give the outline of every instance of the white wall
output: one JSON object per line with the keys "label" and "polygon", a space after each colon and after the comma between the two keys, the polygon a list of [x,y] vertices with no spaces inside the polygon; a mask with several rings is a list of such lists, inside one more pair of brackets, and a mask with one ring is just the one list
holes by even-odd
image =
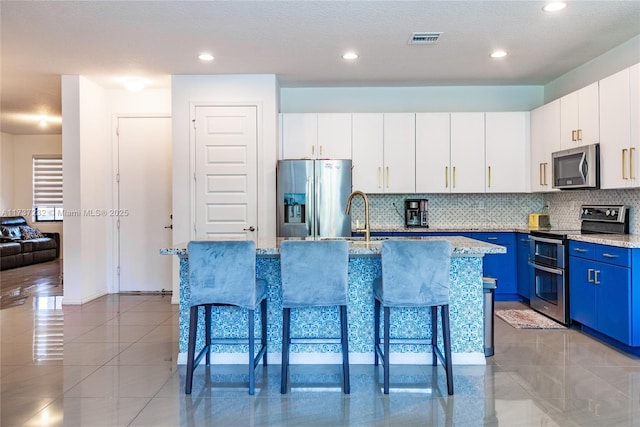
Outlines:
{"label": "white wall", "polygon": [[[259,109],[258,138],[259,213],[258,232],[262,236],[276,236],[275,223],[275,171],[277,155],[277,135],[278,89],[275,75],[176,75],[172,77],[173,155],[173,210],[174,220],[173,238],[174,244],[184,243],[192,239],[190,187],[192,183],[189,157],[190,149],[191,109],[193,104],[236,105],[240,103],[257,104]],[[174,302],[179,297],[178,288],[174,286],[173,293]]]}
{"label": "white wall", "polygon": [[640,35],[638,35],[628,41],[582,65],[549,83],[544,86],[544,103],[547,103],[608,76],[640,62]]}
{"label": "white wall", "polygon": [[33,203],[32,160],[34,155],[43,155],[62,154],[62,140],[61,135],[13,135],[13,198],[12,209],[17,210],[16,214],[26,217],[27,221],[42,231],[53,232],[57,232],[61,234],[61,245],[63,242],[63,224],[59,222],[34,222],[35,218],[32,214]]}
{"label": "white wall", "polygon": [[543,86],[426,86],[424,87],[342,87],[280,88],[280,113],[328,112],[401,112],[500,111],[528,111],[543,104]]}
{"label": "white wall", "polygon": [[4,133],[0,133],[0,216],[11,216],[11,210],[14,206],[13,201],[13,135]]}

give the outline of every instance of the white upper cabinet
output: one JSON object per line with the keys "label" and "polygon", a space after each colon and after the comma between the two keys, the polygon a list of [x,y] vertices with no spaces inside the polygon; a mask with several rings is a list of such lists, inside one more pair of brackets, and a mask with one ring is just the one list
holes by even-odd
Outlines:
{"label": "white upper cabinet", "polygon": [[411,193],[415,192],[415,113],[384,113],[384,193]]}
{"label": "white upper cabinet", "polygon": [[542,192],[557,191],[552,186],[552,172],[551,153],[560,150],[560,100],[556,100],[531,111],[530,120],[531,120],[530,175],[530,190],[533,192]]}
{"label": "white upper cabinet", "polygon": [[451,113],[451,130],[450,147],[451,159],[450,178],[451,192],[458,193],[483,193],[485,189],[484,171],[485,163],[484,159],[485,149],[484,145],[485,141],[485,113]]}
{"label": "white upper cabinet", "polygon": [[366,193],[383,193],[382,173],[383,161],[383,113],[353,113],[352,118],[353,133],[352,136],[352,184],[353,190],[360,190]]}
{"label": "white upper cabinet", "polygon": [[600,134],[601,188],[606,189],[617,188],[636,187],[640,186],[639,164],[638,160],[640,147],[640,63],[621,71],[600,81],[599,85],[600,97]]}
{"label": "white upper cabinet", "polygon": [[281,131],[282,141],[282,159],[351,159],[351,113],[287,113],[282,115],[282,127]]}
{"label": "white upper cabinet", "polygon": [[560,99],[561,119],[561,149],[567,149],[582,145],[594,144],[599,142],[599,100],[598,81],[592,84],[565,96]]}
{"label": "white upper cabinet", "polygon": [[388,114],[366,113],[359,114],[354,113],[352,117],[353,125],[353,166],[352,181],[354,190],[361,190],[368,193],[415,193],[415,113],[392,113]]}
{"label": "white upper cabinet", "polygon": [[529,188],[529,174],[528,163],[529,141],[529,112],[507,112],[491,113],[487,112],[485,116],[485,180],[487,193],[527,192]]}
{"label": "white upper cabinet", "polygon": [[416,113],[416,193],[449,193],[451,189],[450,172],[451,168],[450,161],[450,113]]}

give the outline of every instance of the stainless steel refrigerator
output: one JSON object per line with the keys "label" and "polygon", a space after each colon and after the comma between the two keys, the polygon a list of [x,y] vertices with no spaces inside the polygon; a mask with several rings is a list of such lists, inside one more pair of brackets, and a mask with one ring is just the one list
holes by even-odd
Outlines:
{"label": "stainless steel refrigerator", "polygon": [[347,200],[351,192],[351,160],[279,160],[277,167],[277,232],[279,237],[347,237],[351,235],[351,222],[350,215],[345,215],[345,211]]}

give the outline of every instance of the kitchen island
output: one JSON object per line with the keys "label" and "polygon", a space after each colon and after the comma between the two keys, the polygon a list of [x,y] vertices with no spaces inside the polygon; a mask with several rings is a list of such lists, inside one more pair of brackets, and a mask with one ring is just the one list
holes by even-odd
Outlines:
{"label": "kitchen island", "polygon": [[[504,247],[459,236],[413,237],[422,240],[448,240],[453,246],[450,274],[450,317],[453,360],[454,364],[484,364],[482,258],[486,254],[506,253]],[[373,364],[373,280],[381,274],[381,240],[369,242],[350,237],[348,274],[349,286],[348,320],[350,363]],[[268,307],[267,326],[269,363],[280,363],[282,332],[282,317],[279,244],[284,238],[259,240],[256,248],[257,276],[268,282]],[[339,337],[339,315],[335,307],[316,307],[292,310],[291,331],[292,337],[309,339],[331,337]],[[180,256],[180,291],[179,348],[178,365],[186,362],[189,318],[188,255],[186,244],[179,247],[161,249],[160,254]],[[392,338],[430,338],[430,317],[426,308],[403,308],[392,310]],[[292,344],[290,363],[341,363],[340,345],[332,343]],[[227,338],[240,338],[246,336],[247,323],[246,312],[235,307],[214,307],[213,318],[221,326],[214,329],[213,335]],[[430,349],[415,344],[394,344],[392,348],[391,363],[431,363]],[[213,363],[246,363],[247,346],[226,346],[214,345],[212,351]],[[256,329],[260,321],[259,310],[256,310]],[[198,349],[202,346],[203,337],[199,336]]]}

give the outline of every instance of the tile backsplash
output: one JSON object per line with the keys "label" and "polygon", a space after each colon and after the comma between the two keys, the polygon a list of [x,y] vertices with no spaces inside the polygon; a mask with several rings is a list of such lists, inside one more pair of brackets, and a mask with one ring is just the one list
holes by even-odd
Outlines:
{"label": "tile backsplash", "polygon": [[[370,203],[370,219],[372,228],[391,227],[404,227],[404,199],[428,198],[429,208],[429,227],[433,228],[494,227],[498,226],[513,227],[526,227],[528,223],[528,214],[532,212],[540,212],[544,205],[542,194],[372,194],[368,195]],[[351,213],[354,226],[357,220],[361,225],[364,221],[363,202],[361,198],[355,198]]]}
{"label": "tile backsplash", "polygon": [[621,204],[629,206],[630,222],[630,234],[640,234],[640,215],[636,214],[640,211],[640,189],[631,189],[627,190],[581,190],[563,191],[544,194],[544,203],[549,203],[549,209],[550,219],[552,226],[565,229],[580,229],[580,206],[584,204],[595,204],[612,205]]}
{"label": "tile backsplash", "polygon": [[[430,228],[499,227],[511,227],[526,228],[528,224],[528,214],[534,212],[543,212],[547,203],[552,226],[567,229],[580,229],[579,209],[582,204],[624,204],[630,206],[630,234],[640,234],[640,215],[635,214],[640,211],[640,189],[629,190],[581,190],[528,194],[513,193],[503,194],[369,194],[371,224],[373,229],[387,227],[400,228],[404,227],[404,199],[426,198],[429,202],[429,224]],[[354,198],[352,212],[353,225],[364,222],[363,202],[361,198]]]}

